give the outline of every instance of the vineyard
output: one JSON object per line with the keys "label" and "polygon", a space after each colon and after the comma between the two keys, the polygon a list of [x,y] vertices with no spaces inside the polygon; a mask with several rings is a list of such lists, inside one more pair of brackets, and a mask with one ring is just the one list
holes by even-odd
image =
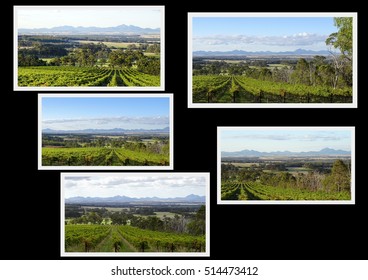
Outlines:
{"label": "vineyard", "polygon": [[45,166],[164,166],[169,165],[169,156],[164,154],[157,154],[144,151],[133,151],[122,148],[89,147],[87,148],[56,148],[42,147],[42,165]]}
{"label": "vineyard", "polygon": [[18,67],[18,86],[25,87],[75,87],[80,86],[87,87],[91,86],[132,87],[156,87],[160,86],[160,77],[152,75],[145,74],[131,68],[114,69],[93,67],[56,66],[37,66],[33,67]]}
{"label": "vineyard", "polygon": [[330,193],[322,191],[310,191],[305,189],[285,188],[276,187],[263,185],[259,183],[253,182],[239,183],[231,182],[223,183],[221,187],[221,199],[224,200],[350,200],[351,198],[350,192],[340,192],[336,193],[332,192]]}
{"label": "vineyard", "polygon": [[180,234],[145,230],[130,226],[93,225],[65,225],[65,251],[68,252],[205,252],[205,236],[193,236],[185,234]]}
{"label": "vineyard", "polygon": [[352,88],[335,89],[325,86],[310,86],[298,84],[293,84],[278,82],[264,81],[242,76],[197,75],[193,77],[193,102],[196,103],[352,103]]}

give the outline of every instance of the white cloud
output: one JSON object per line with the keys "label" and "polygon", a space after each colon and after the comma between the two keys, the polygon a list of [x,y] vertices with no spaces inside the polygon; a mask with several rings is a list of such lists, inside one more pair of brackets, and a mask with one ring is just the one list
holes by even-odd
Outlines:
{"label": "white cloud", "polygon": [[68,119],[46,120],[42,121],[43,129],[65,130],[69,130],[94,129],[111,129],[115,128],[134,129],[140,128],[145,129],[163,128],[169,126],[169,117],[165,116],[139,117],[117,116],[119,117],[112,117],[90,118]]}
{"label": "white cloud", "polygon": [[240,48],[244,50],[252,50],[253,47],[257,47],[259,51],[270,50],[275,47],[285,48],[288,47],[292,49],[299,48],[312,48],[316,46],[325,46],[325,41],[328,36],[326,35],[315,34],[304,32],[290,35],[274,36],[260,36],[238,35],[218,35],[198,37],[193,37],[193,50],[214,50],[212,46],[223,47],[228,46]]}
{"label": "white cloud", "polygon": [[247,134],[242,134],[240,135],[228,136],[224,136],[224,139],[239,139],[260,140],[266,140],[287,141],[292,141],[290,140],[297,141],[339,141],[343,138],[340,136],[331,135],[325,134],[327,135],[321,134],[320,135],[314,134],[297,135],[287,134],[282,134],[284,135],[276,134],[271,134],[267,135],[263,134],[253,134],[245,135]]}
{"label": "white cloud", "polygon": [[129,175],[99,175],[87,177],[73,176],[65,177],[64,184],[64,190],[66,198],[77,196],[92,197],[104,197],[122,195],[133,197],[151,197],[155,196],[164,198],[171,197],[177,197],[186,196],[190,194],[205,195],[205,177],[201,176],[175,175],[168,176],[166,175],[143,175],[145,174]]}

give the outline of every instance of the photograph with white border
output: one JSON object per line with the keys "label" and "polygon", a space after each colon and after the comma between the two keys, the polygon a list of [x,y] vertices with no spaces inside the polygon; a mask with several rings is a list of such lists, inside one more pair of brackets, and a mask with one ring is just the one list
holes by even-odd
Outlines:
{"label": "photograph with white border", "polygon": [[151,256],[209,256],[209,228],[209,190],[210,182],[209,173],[142,173],[61,173],[61,256],[73,257],[78,256],[88,257],[93,256],[111,257],[130,256],[144,257]]}
{"label": "photograph with white border", "polygon": [[165,6],[155,6],[13,6],[14,20],[13,40],[14,46],[14,68],[13,87],[14,91],[58,91],[62,90],[85,91],[152,91],[165,90],[165,29]]}
{"label": "photograph with white border", "polygon": [[300,127],[296,126],[284,127],[217,127],[217,204],[355,204],[355,127],[326,127],[322,126],[310,127]]}
{"label": "photograph with white border", "polygon": [[38,94],[38,169],[68,170],[72,169],[103,170],[173,170],[173,94],[77,94]]}
{"label": "photograph with white border", "polygon": [[357,60],[357,42],[358,14],[353,12],[337,13],[226,13],[198,13],[190,12],[188,16],[188,108],[358,108],[357,93]]}

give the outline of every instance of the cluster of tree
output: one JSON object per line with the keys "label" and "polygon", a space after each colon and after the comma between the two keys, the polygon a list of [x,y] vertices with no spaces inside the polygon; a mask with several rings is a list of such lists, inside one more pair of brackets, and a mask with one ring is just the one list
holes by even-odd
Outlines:
{"label": "cluster of tree", "polygon": [[46,62],[45,61],[38,58],[38,56],[34,55],[26,55],[23,53],[19,53],[18,56],[18,66],[46,66]]}
{"label": "cluster of tree", "polygon": [[349,191],[350,189],[351,174],[349,164],[344,163],[342,160],[335,160],[331,169],[328,173],[326,169],[322,172],[320,172],[315,169],[305,173],[292,174],[286,171],[272,172],[265,172],[258,168],[238,168],[231,164],[221,164],[221,177],[222,181],[259,182],[263,184],[277,187],[290,188],[306,189],[314,191],[323,190],[323,191],[332,192]]}
{"label": "cluster of tree", "polygon": [[158,43],[149,45],[145,48],[147,52],[152,53],[159,54],[160,52],[160,44],[156,44]]}
{"label": "cluster of tree", "polygon": [[159,75],[160,73],[160,59],[157,57],[153,57],[143,56],[138,60],[136,61],[137,69],[140,72],[152,75]]}
{"label": "cluster of tree", "polygon": [[54,66],[59,66],[63,65],[70,66],[96,66],[97,62],[101,63],[105,63],[111,51],[105,44],[100,43],[96,44],[83,44],[79,46],[79,47],[72,51],[67,53],[67,55],[61,57],[57,57],[53,59],[49,62],[49,65]]}
{"label": "cluster of tree", "polygon": [[352,85],[352,62],[343,56],[338,56],[332,53],[331,57],[327,58],[323,56],[315,56],[311,59],[300,58],[295,64],[280,66],[271,68],[266,66],[258,67],[253,67],[248,64],[250,63],[242,62],[237,64],[233,63],[229,63],[222,61],[217,61],[194,65],[193,75],[241,75],[252,78],[266,81],[281,82],[314,86],[319,85],[329,86],[335,88],[339,88]]}
{"label": "cluster of tree", "polygon": [[35,42],[36,43],[41,44],[57,44],[62,46],[65,48],[72,47],[76,44],[79,44],[74,41],[70,41],[67,37],[62,36],[36,35],[19,35],[18,38],[18,46],[21,47],[34,47]]}
{"label": "cluster of tree", "polygon": [[24,56],[31,55],[32,55],[45,58],[55,57],[59,57],[64,56],[68,54],[68,52],[63,45],[55,44],[42,44],[38,42],[34,42],[31,48],[22,48],[18,50],[18,54],[23,54]]}
{"label": "cluster of tree", "polygon": [[[157,54],[160,53],[160,43],[150,44],[132,44],[128,45],[127,49],[122,49],[110,48],[101,42],[95,44],[93,43],[81,44],[75,42],[73,46],[69,43],[60,43],[61,38],[55,43],[47,43],[50,39],[41,37],[43,39],[35,40],[31,40],[21,39],[18,51],[18,65],[21,66],[79,66],[83,67],[104,66],[107,64],[112,67],[136,67],[138,71],[153,75],[160,75],[160,58],[153,56],[146,56],[142,53],[145,51]],[[39,58],[53,58],[47,63]]]}
{"label": "cluster of tree", "polygon": [[172,218],[165,215],[161,218],[153,215],[149,216],[139,216],[127,211],[118,211],[112,212],[105,209],[107,208],[95,208],[91,209],[85,213],[81,213],[80,208],[68,206],[69,210],[65,212],[65,218],[72,218],[68,223],[75,224],[102,224],[108,219],[110,219],[111,223],[115,225],[125,225],[129,224],[132,226],[138,227],[142,229],[146,229],[158,231],[182,233],[188,233],[192,235],[201,235],[205,234],[206,225],[205,218],[205,206],[201,205],[195,214],[191,213],[187,213],[175,214]]}

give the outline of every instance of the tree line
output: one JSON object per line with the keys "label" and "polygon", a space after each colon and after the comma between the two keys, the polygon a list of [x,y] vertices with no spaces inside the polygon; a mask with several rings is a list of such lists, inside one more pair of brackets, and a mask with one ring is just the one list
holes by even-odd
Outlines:
{"label": "tree line", "polygon": [[143,142],[141,138],[136,136],[131,136],[124,138],[96,137],[91,138],[90,136],[73,136],[74,140],[66,140],[62,137],[47,135],[42,136],[42,147],[61,147],[70,148],[93,147],[116,148],[122,148],[133,151],[142,152],[148,152],[158,154],[164,154],[168,155],[170,150],[169,141],[168,137],[153,137],[151,141]]}
{"label": "tree line", "polygon": [[[147,56],[142,52],[145,50],[159,55],[161,45],[157,44],[150,45],[146,44],[145,49],[138,47],[134,44],[128,45],[127,49],[119,49],[113,50],[101,42],[96,44],[91,43],[79,45],[77,48],[73,48],[68,52],[64,45],[50,44],[43,44],[39,42],[33,42],[32,47],[18,49],[18,66],[69,66],[86,67],[109,66],[114,68],[117,67],[136,67],[139,72],[154,75],[160,75],[160,61],[159,57],[153,56]],[[47,62],[40,58],[53,58]]]}

